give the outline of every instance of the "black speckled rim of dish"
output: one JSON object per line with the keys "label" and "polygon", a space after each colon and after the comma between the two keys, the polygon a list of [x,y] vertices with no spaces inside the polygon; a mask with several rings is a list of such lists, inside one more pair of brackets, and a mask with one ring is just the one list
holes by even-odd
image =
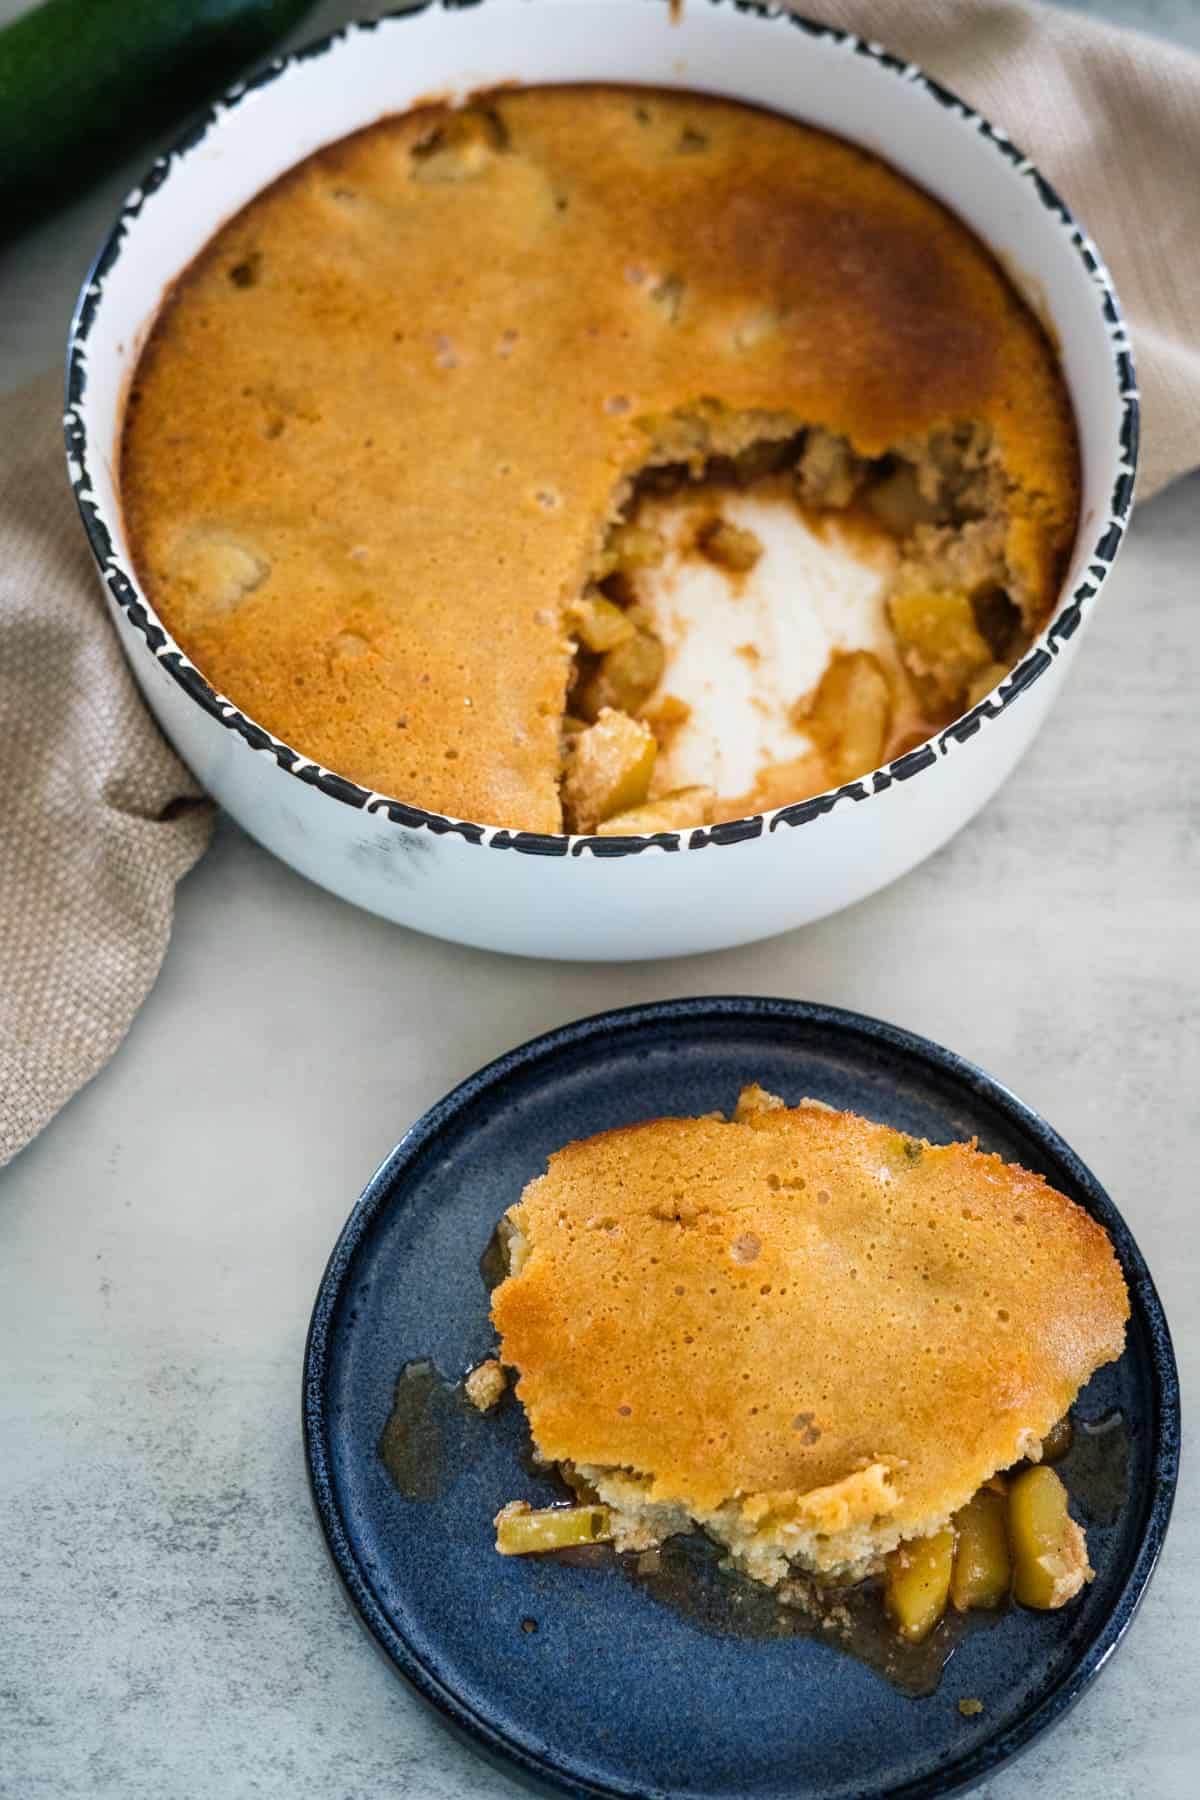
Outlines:
{"label": "black speckled rim of dish", "polygon": [[876,63],[899,81],[919,87],[981,135],[1034,187],[1041,202],[1067,236],[1098,295],[1108,330],[1122,409],[1116,456],[1118,470],[1107,520],[1093,547],[1085,576],[1018,664],[988,696],[927,742],[863,778],[776,810],[700,828],[640,836],[585,837],[529,832],[453,819],[372,791],[322,767],[273,736],[212,688],[164,628],[119,555],[95,497],[89,464],[93,449],[106,457],[112,445],[91,446],[84,417],[88,339],[130,224],[179,160],[196,147],[223,115],[295,64],[326,54],[345,38],[423,14],[436,4],[449,11],[486,4],[486,0],[424,0],[423,4],[346,26],[272,63],[229,91],[161,157],[129,194],[80,291],[68,338],[64,424],[70,480],[92,549],[110,594],[152,654],[199,707],[257,751],[272,754],[280,768],[335,800],[410,829],[457,835],[469,843],[536,856],[623,857],[654,848],[670,852],[754,840],[767,831],[810,824],[844,801],[862,802],[931,768],[1013,705],[1050,667],[1061,646],[1074,635],[1116,557],[1132,504],[1139,437],[1138,390],[1129,339],[1110,276],[1095,246],[1051,185],[1006,134],[915,65],[843,30],[757,0],[705,0],[814,38],[828,40]]}
{"label": "black speckled rim of dish", "polygon": [[1146,1424],[1153,1443],[1152,1496],[1137,1556],[1115,1605],[1091,1646],[1063,1679],[1004,1733],[932,1775],[889,1791],[889,1800],[930,1800],[972,1787],[1064,1715],[1109,1660],[1135,1615],[1157,1563],[1172,1511],[1180,1458],[1181,1418],[1179,1379],[1169,1328],[1149,1270],[1128,1227],[1096,1177],[1043,1118],[978,1066],[940,1045],[886,1022],[835,1007],[787,999],[718,995],[636,1005],[597,1014],[540,1035],[485,1066],[439,1101],[414,1124],[369,1181],[334,1246],[317,1294],[305,1347],[301,1414],[311,1495],[331,1558],[359,1616],[378,1646],[425,1700],[491,1762],[582,1800],[611,1800],[612,1790],[572,1781],[510,1742],[473,1713],[427,1669],[389,1619],[347,1537],[334,1494],[325,1402],[331,1327],[356,1253],[388,1199],[396,1178],[437,1137],[521,1070],[554,1061],[567,1049],[593,1044],[599,1053],[615,1034],[644,1025],[667,1023],[698,1030],[732,1018],[775,1020],[838,1032],[889,1049],[968,1090],[1013,1120],[1051,1159],[1066,1168],[1092,1216],[1103,1225],[1114,1245],[1128,1285],[1134,1314],[1143,1317],[1150,1346],[1153,1414]]}

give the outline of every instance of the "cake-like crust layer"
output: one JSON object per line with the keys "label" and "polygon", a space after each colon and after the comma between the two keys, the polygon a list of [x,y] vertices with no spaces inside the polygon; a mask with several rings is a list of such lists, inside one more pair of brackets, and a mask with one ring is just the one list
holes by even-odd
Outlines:
{"label": "cake-like crust layer", "polygon": [[607,1499],[604,1471],[631,1471],[652,1481],[630,1503],[673,1504],[709,1522],[753,1571],[760,1550],[774,1579],[779,1550],[817,1567],[863,1570],[898,1540],[936,1529],[994,1473],[1031,1454],[1098,1366],[1120,1355],[1129,1308],[1124,1282],[1105,1231],[1041,1177],[963,1144],[936,1147],[847,1113],[777,1104],[733,1121],[664,1118],[571,1144],[556,1154],[508,1216],[524,1239],[516,1269],[492,1296],[502,1361],[520,1372],[517,1390],[541,1455],[582,1468]]}
{"label": "cake-like crust layer", "polygon": [[580,592],[627,479],[670,434],[670,417],[714,398],[722,410],[829,428],[868,457],[965,420],[989,427],[1009,483],[1009,554],[1037,613],[1048,608],[1076,519],[1076,446],[1065,390],[1045,336],[989,254],[958,220],[876,158],[835,138],[765,112],[693,94],[591,87],[498,92],[464,116],[433,107],[383,121],[313,156],[253,201],[218,233],[170,293],[136,373],[124,435],[121,491],[138,574],[168,627],[216,688],[294,748],[371,788],[454,815],[533,829],[559,829],[560,727],[570,655],[560,609]]}

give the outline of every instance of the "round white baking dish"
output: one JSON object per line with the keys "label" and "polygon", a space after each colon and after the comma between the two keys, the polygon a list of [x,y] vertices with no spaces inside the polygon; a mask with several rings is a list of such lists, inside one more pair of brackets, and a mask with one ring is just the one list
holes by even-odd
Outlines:
{"label": "round white baking dish", "polygon": [[[698,952],[761,938],[850,905],[908,870],[950,838],[1005,780],[1049,711],[1120,544],[1133,494],[1138,403],[1127,337],[1107,273],[1093,245],[1047,182],[1002,133],[920,71],[871,44],[773,7],[689,0],[677,22],[665,0],[481,0],[467,7],[431,2],[418,10],[346,29],[282,62],[228,95],[130,194],[79,298],[68,349],[66,430],[70,476],[120,636],[140,685],[166,733],[202,783],[245,829],[296,869],[357,904],[422,931],[503,951],[566,958],[645,958]],[[878,153],[957,212],[992,249],[1045,321],[1059,348],[1081,435],[1083,487],[1079,535],[1053,619],[1017,667],[987,698],[921,748],[845,787],[759,817],[649,838],[548,837],[424,812],[418,795],[371,794],[275,739],[212,689],[164,629],[134,577],[115,482],[125,386],[164,291],[223,222],[280,173],[322,145],[422,97],[514,82],[613,81],[684,87],[743,99],[834,131]]]}

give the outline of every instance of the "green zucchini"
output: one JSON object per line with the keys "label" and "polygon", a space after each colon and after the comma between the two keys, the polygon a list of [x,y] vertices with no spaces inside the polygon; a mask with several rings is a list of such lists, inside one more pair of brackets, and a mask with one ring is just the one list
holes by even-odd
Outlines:
{"label": "green zucchini", "polygon": [[313,0],[45,0],[0,30],[0,240],[9,237],[63,201],[79,195],[115,163],[210,99],[298,22]]}

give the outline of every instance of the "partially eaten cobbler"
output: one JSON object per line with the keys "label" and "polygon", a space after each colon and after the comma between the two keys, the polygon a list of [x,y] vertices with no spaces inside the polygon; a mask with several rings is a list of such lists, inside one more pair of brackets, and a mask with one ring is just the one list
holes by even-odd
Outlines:
{"label": "partially eaten cobbler", "polygon": [[[654,425],[648,464],[632,481],[581,596],[566,608],[566,625],[575,648],[563,723],[563,811],[566,830],[610,835],[672,829],[750,813],[851,781],[912,748],[995,686],[1031,638],[1047,571],[1022,566],[1022,535],[1010,532],[1003,467],[988,428],[962,423],[874,458],[858,456],[845,438],[818,427],[805,429],[786,417],[740,419],[711,404]],[[715,603],[734,610],[765,550],[756,533],[727,515],[748,496],[769,515],[793,510],[810,532],[855,567],[875,572],[870,647],[833,647],[814,687],[788,689],[787,658],[772,659],[770,703],[795,736],[777,755],[763,757],[749,787],[730,792],[703,781],[671,785],[677,738],[691,724],[692,706],[672,685],[686,632],[714,632],[713,608],[681,625],[655,575],[675,563],[674,588],[689,556],[720,570],[731,592]],[[750,636],[734,651],[757,667],[765,653]],[[715,678],[728,687],[728,661]]]}
{"label": "partially eaten cobbler", "polygon": [[997,683],[1049,616],[1077,525],[1079,456],[1066,388],[1046,334],[991,255],[956,217],[873,155],[791,119],[689,92],[589,86],[502,91],[382,120],[303,161],[226,223],[167,295],[132,381],[121,447],[121,495],[139,578],[169,628],[215,688],[302,754],[372,790],[450,815],[534,832],[639,833],[743,816],[848,782],[921,742]]}

